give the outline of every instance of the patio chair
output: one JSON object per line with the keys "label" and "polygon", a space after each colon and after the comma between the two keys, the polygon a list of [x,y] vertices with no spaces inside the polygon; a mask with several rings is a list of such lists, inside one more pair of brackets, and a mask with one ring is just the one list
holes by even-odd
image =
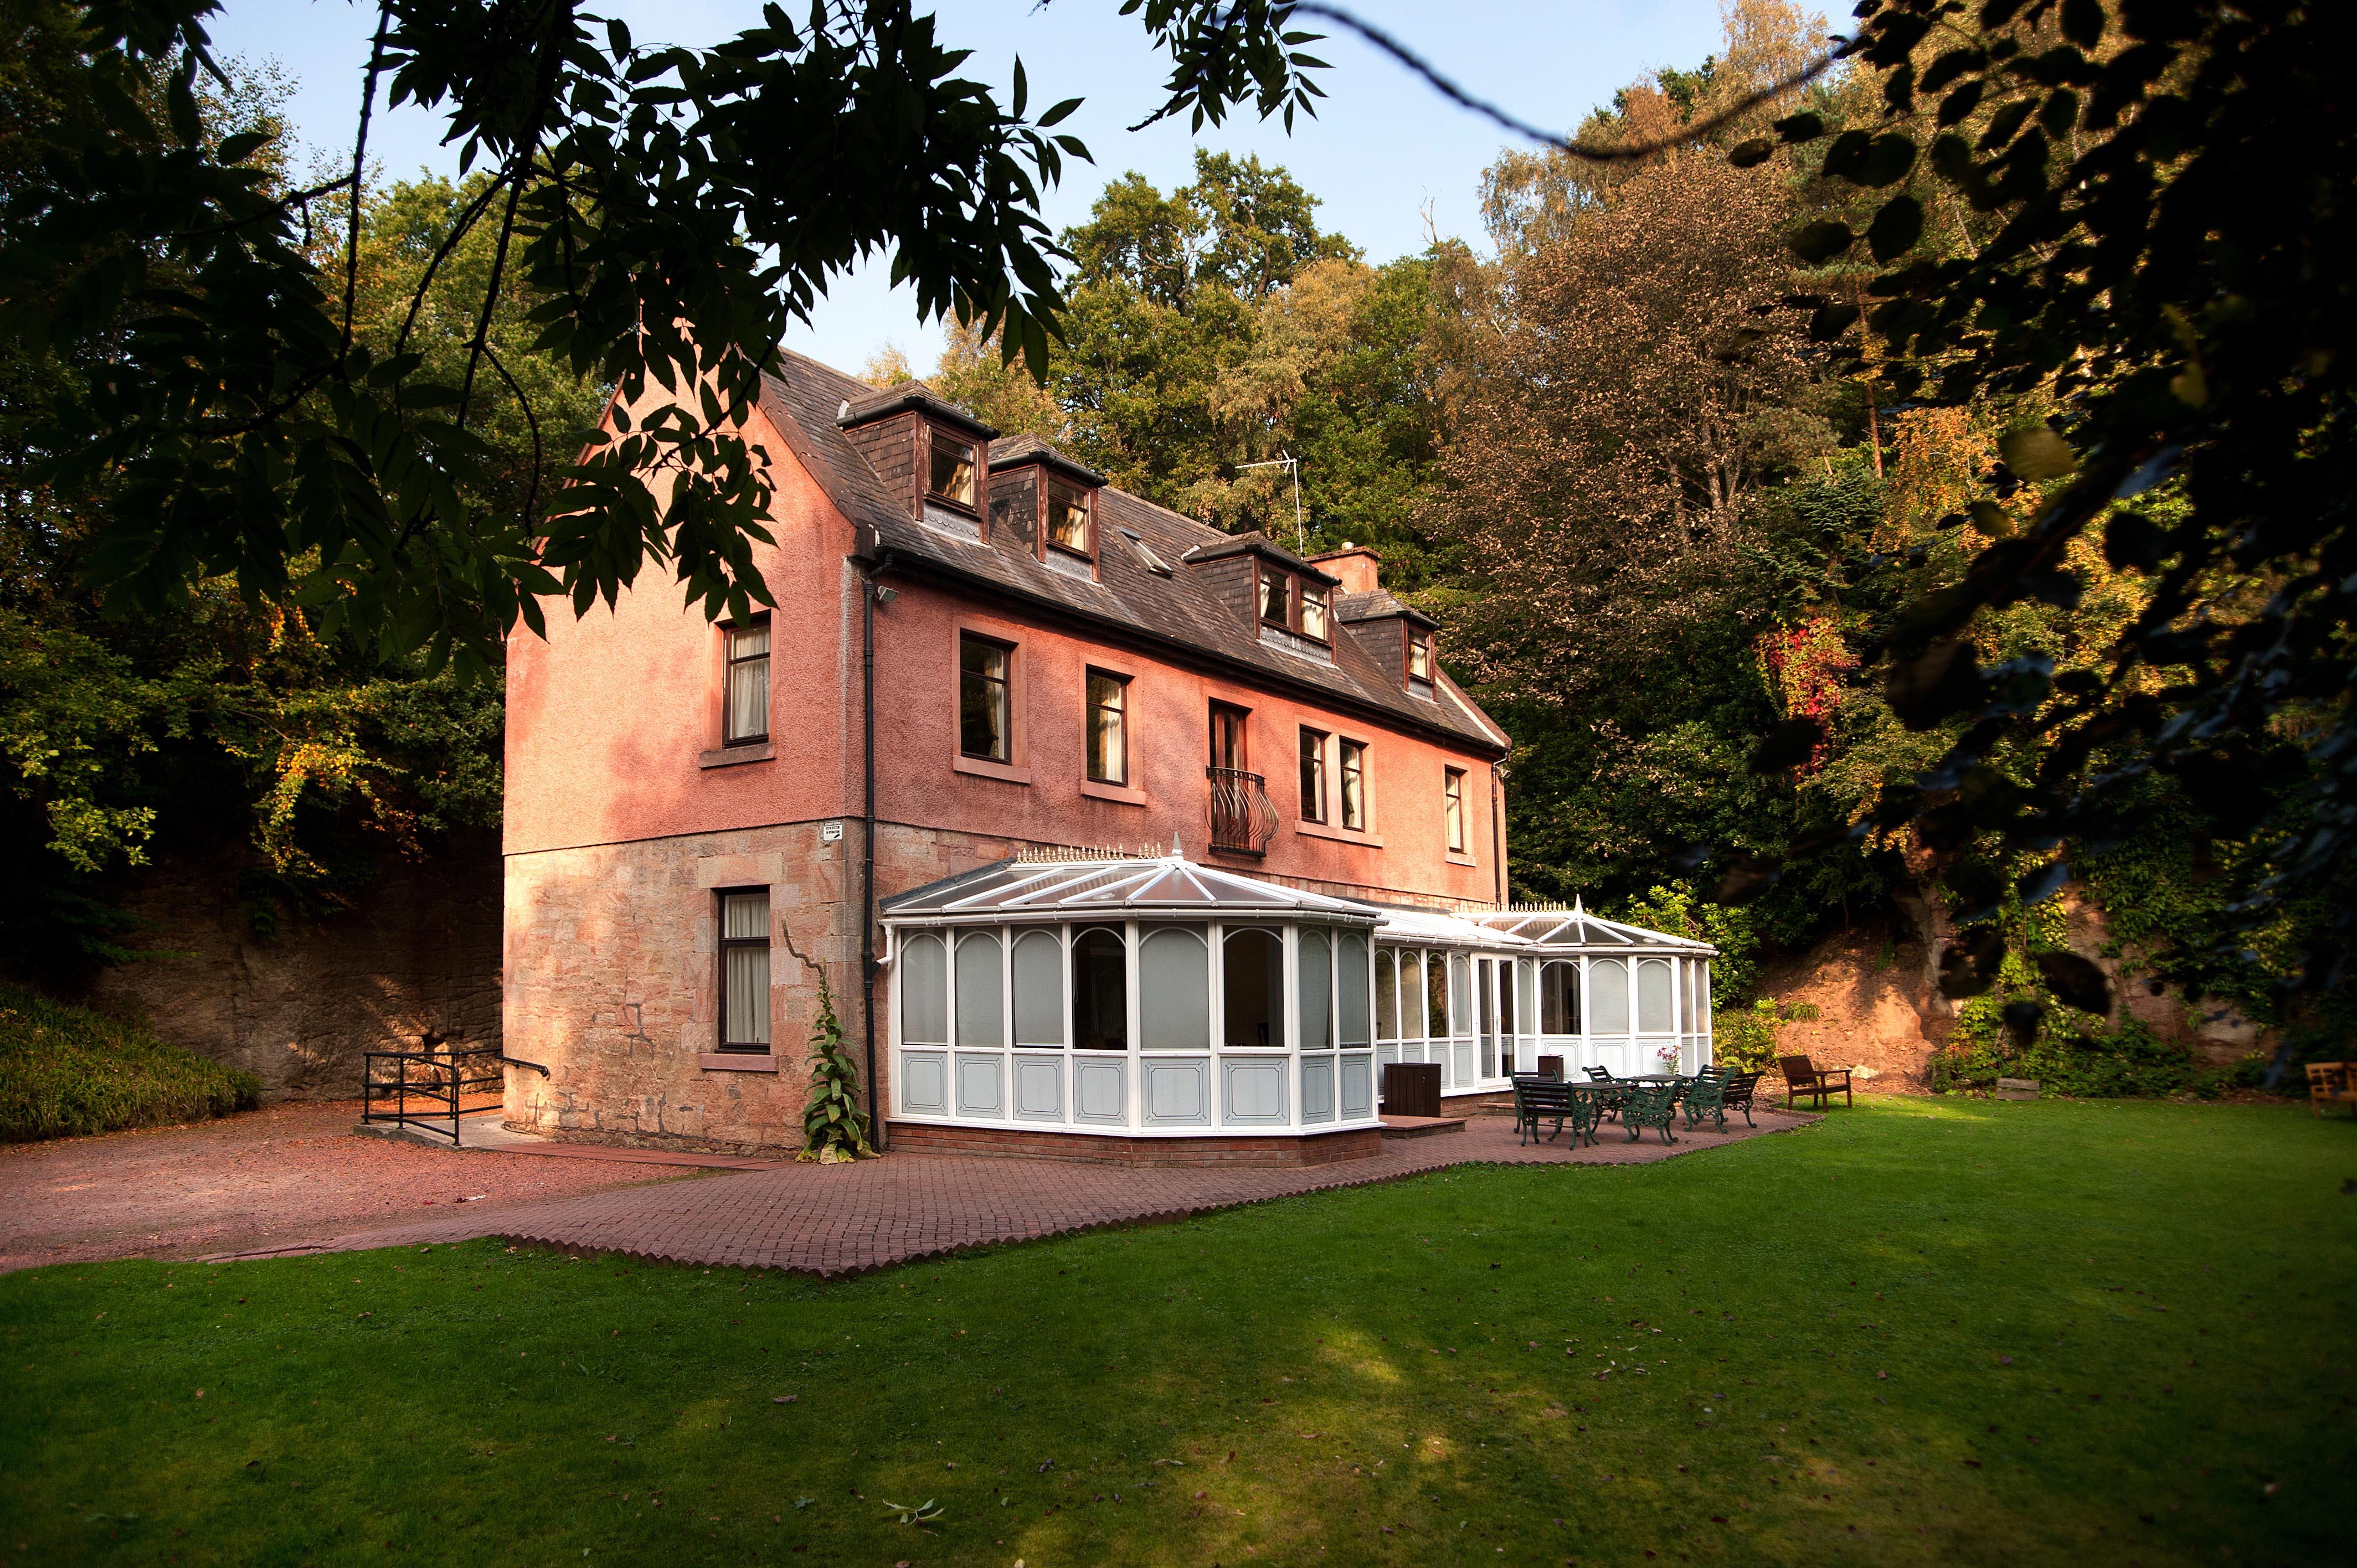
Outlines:
{"label": "patio chair", "polygon": [[1619,1082],[1609,1069],[1599,1066],[1591,1066],[1586,1069],[1592,1083],[1616,1087],[1616,1091],[1598,1098],[1598,1118],[1609,1115],[1617,1118],[1625,1108],[1627,1098],[1625,1090],[1617,1090]]}
{"label": "patio chair", "polygon": [[1830,1092],[1844,1093],[1846,1104],[1854,1104],[1848,1069],[1818,1069],[1807,1056],[1780,1058],[1780,1064],[1787,1087],[1788,1109],[1792,1107],[1798,1096],[1813,1096],[1818,1109],[1825,1109]]}
{"label": "patio chair", "polygon": [[2336,1102],[2350,1105],[2353,1116],[2357,1114],[2357,1079],[2352,1076],[2352,1063],[2343,1062],[2309,1062],[2306,1067],[2313,1116],[2322,1117],[2327,1105]]}
{"label": "patio chair", "polygon": [[1721,1103],[1725,1110],[1742,1110],[1748,1125],[1757,1126],[1752,1118],[1754,1090],[1763,1074],[1757,1071],[1738,1071],[1727,1074],[1723,1082]]}
{"label": "patio chair", "polygon": [[1658,1128],[1665,1144],[1678,1141],[1672,1126],[1682,1083],[1634,1083],[1629,1086],[1621,1113],[1622,1125],[1628,1130],[1630,1141],[1641,1141],[1645,1127]]}
{"label": "patio chair", "polygon": [[1715,1132],[1726,1132],[1725,1103],[1726,1080],[1721,1070],[1714,1066],[1706,1068],[1681,1085],[1679,1102],[1683,1109],[1687,1131],[1693,1131],[1706,1116],[1715,1122]]}

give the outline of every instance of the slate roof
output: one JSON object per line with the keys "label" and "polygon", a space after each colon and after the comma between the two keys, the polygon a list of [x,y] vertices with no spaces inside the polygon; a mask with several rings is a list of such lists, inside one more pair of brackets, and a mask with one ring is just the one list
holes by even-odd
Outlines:
{"label": "slate roof", "polygon": [[1346,623],[1359,622],[1392,617],[1401,617],[1426,628],[1437,628],[1438,623],[1430,617],[1400,600],[1386,591],[1378,589],[1369,593],[1340,595],[1336,597],[1334,608],[1337,618]]}
{"label": "slate roof", "polygon": [[[940,400],[920,383],[906,382],[882,392],[806,357],[780,349],[780,373],[763,376],[763,406],[809,472],[847,520],[866,532],[868,553],[886,553],[912,568],[1100,627],[1125,639],[1146,639],[1228,664],[1248,678],[1383,714],[1395,724],[1441,734],[1480,749],[1502,754],[1509,744],[1501,730],[1441,671],[1432,698],[1408,694],[1392,660],[1372,656],[1342,624],[1332,641],[1330,663],[1260,639],[1256,621],[1221,596],[1202,572],[1182,559],[1229,555],[1255,544],[1107,485],[1098,491],[1099,580],[1095,582],[919,521],[878,478],[836,421],[843,406],[867,413]],[[1318,571],[1263,537],[1256,547],[1314,572]],[[1156,574],[1132,539],[1172,569],[1168,576]],[[1005,467],[995,443],[992,467]]]}

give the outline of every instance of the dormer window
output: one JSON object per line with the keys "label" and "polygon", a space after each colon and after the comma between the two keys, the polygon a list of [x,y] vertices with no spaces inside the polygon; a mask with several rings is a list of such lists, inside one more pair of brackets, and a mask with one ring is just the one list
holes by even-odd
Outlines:
{"label": "dormer window", "polygon": [[1078,488],[1050,478],[1047,487],[1047,543],[1082,556],[1090,555],[1090,510],[1088,495]]}
{"label": "dormer window", "polygon": [[972,510],[975,505],[975,448],[973,443],[936,429],[931,433],[928,484],[929,498]]}
{"label": "dormer window", "polygon": [[1407,678],[1410,682],[1418,682],[1429,685],[1434,681],[1433,640],[1430,633],[1411,628],[1407,631]]}
{"label": "dormer window", "polygon": [[1284,570],[1265,560],[1257,563],[1259,617],[1263,626],[1281,629],[1319,644],[1329,643],[1332,615],[1329,585],[1308,576]]}
{"label": "dormer window", "polygon": [[1264,624],[1287,628],[1291,620],[1291,575],[1262,565],[1260,580],[1260,618]]}
{"label": "dormer window", "polygon": [[1328,588],[1302,580],[1299,589],[1299,630],[1303,636],[1320,641],[1329,640],[1330,606]]}

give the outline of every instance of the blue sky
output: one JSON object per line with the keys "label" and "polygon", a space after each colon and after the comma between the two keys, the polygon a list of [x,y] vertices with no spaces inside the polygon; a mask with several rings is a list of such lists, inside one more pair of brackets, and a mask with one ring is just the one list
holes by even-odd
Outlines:
{"label": "blue sky", "polygon": [[[1504,132],[1443,100],[1393,62],[1354,39],[1336,35],[1315,50],[1336,69],[1323,74],[1329,96],[1317,120],[1261,124],[1245,117],[1200,137],[1200,145],[1285,165],[1323,202],[1321,220],[1380,262],[1423,249],[1428,230],[1479,242],[1478,177],[1507,143]],[[1448,4],[1355,0],[1354,12],[1401,38],[1466,86],[1528,120],[1565,129],[1647,70],[1696,64],[1717,46],[1717,0],[1454,0]],[[1135,168],[1166,189],[1189,179],[1197,140],[1179,121],[1133,134],[1125,128],[1159,100],[1160,69],[1139,22],[1120,16],[1116,0],[940,0],[942,37],[975,50],[963,73],[1005,90],[1019,54],[1037,105],[1078,94],[1088,101],[1065,126],[1090,145],[1096,165],[1069,164],[1064,184],[1048,196],[1044,214],[1057,229],[1082,219],[1104,180]],[[228,0],[212,30],[221,49],[256,60],[274,58],[300,85],[289,110],[299,134],[314,148],[349,147],[375,8],[341,0]],[[888,343],[899,345],[921,372],[939,352],[938,325],[918,323],[909,292],[888,289],[881,258],[836,283],[809,325],[789,333],[790,346],[849,370]],[[743,0],[608,0],[599,14],[620,16],[639,40],[709,46],[758,21],[759,5]],[[456,156],[439,145],[440,121],[414,109],[376,119],[370,145],[389,177],[406,177],[421,167],[455,174]]]}

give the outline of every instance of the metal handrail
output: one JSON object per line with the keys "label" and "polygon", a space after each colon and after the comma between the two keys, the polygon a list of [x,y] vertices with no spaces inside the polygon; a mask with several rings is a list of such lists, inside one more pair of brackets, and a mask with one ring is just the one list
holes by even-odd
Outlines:
{"label": "metal handrail", "polygon": [[1211,767],[1206,769],[1210,786],[1209,815],[1211,849],[1261,856],[1278,825],[1277,812],[1266,796],[1264,776],[1238,769]]}
{"label": "metal handrail", "polygon": [[[504,1085],[503,1067],[510,1065],[534,1069],[548,1076],[546,1066],[507,1057],[495,1046],[462,1050],[374,1051],[363,1052],[362,1122],[387,1122],[450,1137],[455,1146],[460,1143],[460,1101],[466,1092]],[[467,1076],[459,1064],[487,1058],[499,1064],[489,1072]],[[407,1103],[413,1094],[435,1110],[412,1112]],[[392,1079],[379,1078],[378,1063],[395,1063]],[[422,1081],[412,1074],[413,1067],[426,1069]],[[392,1111],[379,1108],[388,1097],[393,1101]],[[447,1117],[447,1129],[434,1124],[436,1120]]]}

